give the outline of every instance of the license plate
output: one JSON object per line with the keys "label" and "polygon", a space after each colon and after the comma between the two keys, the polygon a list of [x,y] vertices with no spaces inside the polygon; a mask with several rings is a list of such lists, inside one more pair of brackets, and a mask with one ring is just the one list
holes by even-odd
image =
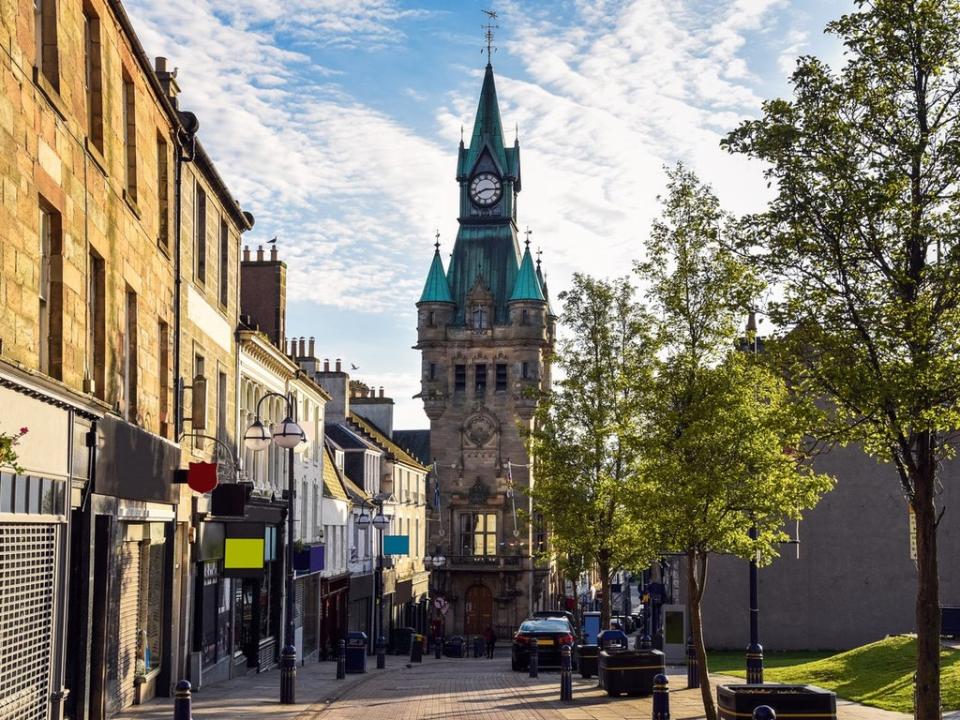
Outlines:
{"label": "license plate", "polygon": [[555,644],[554,640],[550,638],[538,638],[538,647],[551,646]]}

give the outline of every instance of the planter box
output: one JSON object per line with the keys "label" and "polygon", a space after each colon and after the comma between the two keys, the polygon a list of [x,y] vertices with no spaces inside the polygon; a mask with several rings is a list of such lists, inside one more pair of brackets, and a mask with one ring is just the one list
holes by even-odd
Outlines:
{"label": "planter box", "polygon": [[294,569],[299,572],[308,572],[310,573],[322,571],[325,565],[324,560],[324,545],[313,545],[294,552]]}
{"label": "planter box", "polygon": [[600,651],[598,663],[599,687],[606,690],[609,697],[626,693],[630,695],[648,695],[652,693],[654,676],[665,672],[665,664],[664,655],[661,651],[653,649],[643,650]]}
{"label": "planter box", "polygon": [[960,607],[941,607],[941,635],[945,637],[951,637],[955,639],[960,638]]}
{"label": "planter box", "polygon": [[717,689],[718,709],[721,720],[739,720],[752,717],[753,710],[758,706],[767,705],[775,711],[778,717],[784,715],[793,720],[822,720],[826,718],[836,718],[836,695],[832,692],[812,685],[793,685],[767,683],[755,685],[743,684],[719,685]]}
{"label": "planter box", "polygon": [[588,678],[598,674],[598,667],[599,647],[596,645],[578,645],[576,648],[578,668],[582,678]]}

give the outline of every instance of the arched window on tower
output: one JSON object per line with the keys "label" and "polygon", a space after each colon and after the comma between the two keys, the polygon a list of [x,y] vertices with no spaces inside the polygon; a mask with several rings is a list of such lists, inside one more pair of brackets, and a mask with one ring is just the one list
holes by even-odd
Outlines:
{"label": "arched window on tower", "polygon": [[483,330],[487,328],[489,323],[487,307],[480,305],[473,307],[472,316],[472,325],[474,330]]}

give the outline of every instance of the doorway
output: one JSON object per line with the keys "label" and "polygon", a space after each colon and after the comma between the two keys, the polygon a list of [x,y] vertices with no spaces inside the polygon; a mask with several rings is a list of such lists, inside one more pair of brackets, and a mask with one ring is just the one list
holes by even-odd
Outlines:
{"label": "doorway", "polygon": [[466,635],[481,635],[487,627],[492,626],[493,614],[493,598],[490,589],[480,584],[469,587],[465,595],[465,627],[464,631]]}

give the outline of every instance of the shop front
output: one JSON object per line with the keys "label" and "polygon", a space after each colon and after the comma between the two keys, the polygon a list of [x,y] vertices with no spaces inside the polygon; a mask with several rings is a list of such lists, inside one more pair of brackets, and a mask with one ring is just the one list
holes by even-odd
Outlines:
{"label": "shop front", "polygon": [[97,414],[32,377],[22,377],[18,370],[0,367],[0,433],[15,439],[16,469],[9,462],[0,467],[0,616],[4,619],[0,629],[0,716],[45,720],[61,717],[76,664],[68,659],[68,600],[71,592],[70,561],[71,508],[80,498],[88,480],[89,458],[85,438]]}
{"label": "shop front", "polygon": [[353,575],[350,579],[348,621],[348,630],[365,632],[368,637],[372,637],[373,602],[374,592],[374,577],[371,572],[358,575]]}
{"label": "shop front", "polygon": [[348,624],[348,606],[350,602],[350,594],[351,578],[348,572],[338,576],[323,579],[321,587],[322,591],[321,605],[322,611],[320,622],[320,660],[334,659],[336,655],[337,645],[340,639],[344,639]]}
{"label": "shop front", "polygon": [[191,681],[196,688],[230,678],[233,650],[232,643],[233,639],[231,609],[232,588],[231,579],[224,576],[224,548],[225,524],[221,522],[200,522],[198,526],[197,540],[193,546],[194,572],[194,585],[193,652],[191,660]]}

